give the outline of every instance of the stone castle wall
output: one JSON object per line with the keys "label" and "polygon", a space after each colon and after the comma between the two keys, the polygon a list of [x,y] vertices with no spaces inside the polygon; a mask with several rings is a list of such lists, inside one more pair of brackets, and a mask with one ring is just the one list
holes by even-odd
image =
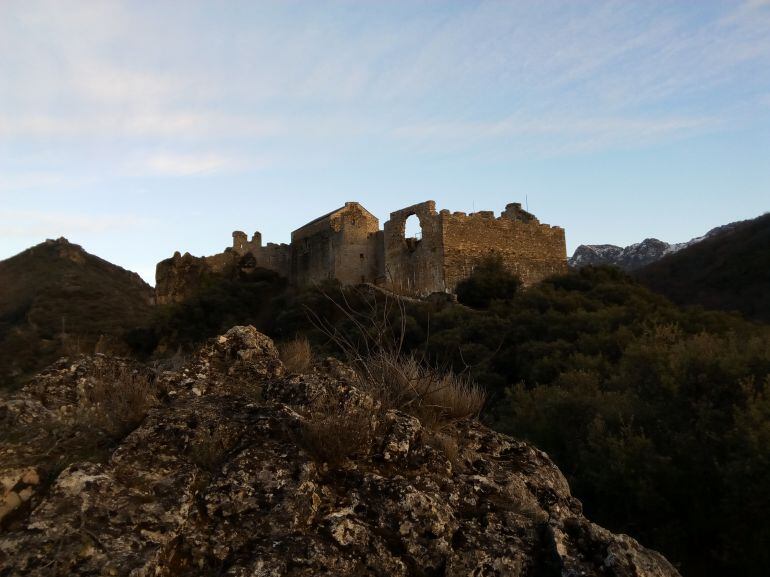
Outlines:
{"label": "stone castle wall", "polygon": [[156,304],[162,305],[181,302],[191,296],[201,285],[207,275],[213,272],[218,274],[222,271],[215,271],[208,263],[206,258],[193,256],[188,253],[182,255],[177,251],[173,257],[159,262],[156,268],[156,275],[155,298]]}
{"label": "stone castle wall", "polygon": [[[391,213],[390,218],[384,225],[384,244],[386,285],[400,293],[419,294],[444,291],[444,273],[443,268],[444,256],[442,223],[435,209],[435,202],[427,201]],[[422,229],[421,238],[405,238],[406,221],[412,214],[418,218]]]}
{"label": "stone castle wall", "polygon": [[377,251],[376,240],[379,229],[379,221],[358,203],[350,202],[340,209],[311,222],[292,233],[292,280],[300,286],[335,278],[344,284],[355,284],[376,281],[380,266]]}
{"label": "stone castle wall", "polygon": [[[484,211],[468,214],[444,210],[436,212],[434,201],[428,201],[391,213],[390,219],[384,226],[386,276],[388,285],[396,291],[424,295],[433,292],[453,292],[458,282],[470,276],[475,266],[485,257],[493,253],[500,255],[508,269],[520,276],[525,285],[531,285],[552,274],[567,272],[564,229],[540,223],[532,214],[521,209],[520,204],[510,204],[497,219],[492,211]],[[418,238],[405,238],[405,222],[413,214],[419,219],[422,235]]]}
{"label": "stone castle wall", "polygon": [[[249,242],[245,232],[233,232],[233,245],[222,253],[208,257],[175,254],[173,258],[160,262],[156,272],[156,299],[159,304],[182,301],[197,290],[207,276],[247,275],[261,268],[277,272],[299,286],[335,279],[344,284],[374,283],[402,293],[425,295],[435,292],[453,292],[458,282],[468,277],[483,258],[493,253],[499,254],[508,268],[520,276],[525,285],[531,285],[552,274],[567,272],[567,260],[564,230],[540,222],[518,204],[509,204],[498,218],[490,210],[467,214],[445,210],[437,212],[434,201],[427,201],[393,212],[381,231],[378,220],[357,202],[349,202],[339,209],[317,219],[294,231],[290,245],[269,243],[263,247],[258,231]],[[415,238],[405,238],[406,220],[413,215],[420,221],[421,235]]]}
{"label": "stone castle wall", "polygon": [[261,243],[261,234],[255,231],[251,241],[247,240],[246,234],[237,230],[233,234],[233,244],[221,253],[204,257],[195,257],[186,252],[183,256],[177,251],[172,258],[159,262],[156,268],[156,284],[155,291],[157,304],[168,304],[184,301],[198,291],[207,278],[236,278],[248,275],[259,269],[268,269],[288,278],[291,271],[291,245],[269,243],[263,247]]}
{"label": "stone castle wall", "polygon": [[481,259],[493,253],[500,255],[508,269],[519,276],[525,286],[533,285],[550,275],[567,272],[565,238],[564,229],[543,224],[531,215],[517,215],[513,206],[496,219],[493,213],[484,211],[466,215],[462,213],[440,213],[443,238],[443,269],[445,290],[453,292],[458,282],[468,277]]}

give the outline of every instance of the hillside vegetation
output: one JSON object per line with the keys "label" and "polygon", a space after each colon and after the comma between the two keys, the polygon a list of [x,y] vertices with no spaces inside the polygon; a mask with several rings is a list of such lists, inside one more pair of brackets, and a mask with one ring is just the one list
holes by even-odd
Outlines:
{"label": "hillside vegetation", "polygon": [[636,272],[635,276],[645,285],[681,305],[700,305],[706,308],[738,311],[749,318],[770,322],[770,214],[766,214],[755,219],[736,224],[729,229],[664,258]]}
{"label": "hillside vegetation", "polygon": [[305,334],[317,355],[340,354],[332,333],[361,343],[361,323],[375,332],[384,317],[405,351],[472,378],[484,388],[488,398],[483,418],[495,428],[532,441],[554,458],[589,513],[613,530],[628,533],[680,563],[685,575],[759,574],[770,561],[765,545],[770,539],[770,503],[765,492],[770,483],[770,328],[721,312],[681,308],[644,287],[618,269],[588,267],[524,291],[491,261],[464,288],[466,298],[483,309],[445,303],[396,302],[377,290],[343,289],[337,285],[294,291],[267,277],[257,285],[214,285],[187,303],[164,310],[149,332],[170,351],[218,333],[222,317],[229,323],[251,322],[281,341]]}
{"label": "hillside vegetation", "polygon": [[121,338],[126,331],[148,320],[151,314],[152,290],[139,276],[88,253],[79,246],[61,239],[42,243],[0,263],[0,387],[16,384],[32,373],[46,366],[60,356],[76,352],[93,352],[97,346],[103,351],[127,350]]}
{"label": "hillside vegetation", "polygon": [[[525,290],[492,259],[459,289],[461,304],[399,300],[373,288],[344,288],[334,283],[297,290],[272,271],[259,271],[247,279],[210,280],[187,302],[149,310],[149,289],[137,277],[66,243],[43,244],[0,264],[2,286],[0,362],[15,375],[60,353],[73,334],[96,340],[99,334],[122,335],[138,357],[184,355],[234,325],[253,325],[281,343],[306,338],[315,357],[350,356],[350,346],[363,346],[385,328],[401,352],[480,384],[487,398],[482,418],[494,428],[531,441],[550,454],[565,474],[588,514],[614,531],[628,533],[677,562],[685,575],[759,575],[770,562],[770,503],[766,490],[770,483],[770,327],[730,313],[678,306],[615,268],[590,267],[551,279]],[[736,258],[711,269],[726,276],[738,270],[754,292],[743,293],[745,299],[761,304],[762,261],[763,217],[722,243],[745,248],[752,256],[747,269]]]}

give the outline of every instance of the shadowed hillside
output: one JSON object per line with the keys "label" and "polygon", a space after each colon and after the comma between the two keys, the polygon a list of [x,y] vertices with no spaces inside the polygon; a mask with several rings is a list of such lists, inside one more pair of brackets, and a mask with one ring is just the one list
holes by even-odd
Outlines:
{"label": "shadowed hillside", "polygon": [[126,330],[146,321],[151,311],[152,289],[137,275],[86,252],[80,247],[62,238],[44,242],[0,263],[0,386],[10,386],[24,376],[45,366],[63,354],[82,351],[93,351],[97,346],[102,350],[120,351],[123,346],[121,337]]}
{"label": "shadowed hillside", "polygon": [[636,275],[642,283],[681,305],[701,305],[706,308],[738,311],[750,318],[770,322],[770,213],[754,219],[739,223],[732,228],[664,258],[638,271]]}

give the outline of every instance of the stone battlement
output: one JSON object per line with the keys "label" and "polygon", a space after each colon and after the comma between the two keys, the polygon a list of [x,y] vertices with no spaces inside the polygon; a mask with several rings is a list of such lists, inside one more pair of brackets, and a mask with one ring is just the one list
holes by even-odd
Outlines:
{"label": "stone battlement", "polygon": [[[452,293],[458,282],[468,277],[481,259],[493,253],[501,256],[506,266],[520,277],[525,285],[531,285],[550,275],[567,271],[564,229],[542,223],[518,203],[509,203],[498,217],[493,211],[464,212],[436,211],[435,201],[426,201],[393,212],[381,231],[378,219],[357,202],[348,202],[342,207],[316,219],[293,231],[291,244],[262,244],[261,233],[255,232],[250,241],[244,231],[233,232],[233,244],[222,253],[207,257],[176,254],[158,265],[156,273],[156,297],[159,304],[181,301],[197,290],[204,278],[213,275],[247,275],[258,269],[269,269],[289,279],[293,284],[306,285],[334,278],[345,284],[372,283],[403,292],[419,295],[441,292]],[[406,238],[406,221],[413,215],[419,220],[421,235],[415,238]]]}

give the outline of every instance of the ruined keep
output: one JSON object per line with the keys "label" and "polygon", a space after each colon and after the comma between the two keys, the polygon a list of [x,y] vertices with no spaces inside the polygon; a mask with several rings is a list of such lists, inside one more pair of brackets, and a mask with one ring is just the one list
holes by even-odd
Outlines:
{"label": "ruined keep", "polygon": [[292,256],[291,261],[291,281],[299,285],[310,284],[328,279],[336,279],[344,284],[375,283],[380,273],[380,259],[378,248],[381,243],[381,236],[378,219],[356,202],[348,202],[342,207],[318,218],[291,233]]}
{"label": "ruined keep", "polygon": [[[245,232],[233,232],[233,244],[222,253],[207,258],[178,253],[158,264],[156,272],[156,301],[160,304],[181,301],[198,289],[205,278],[220,276],[247,275],[259,269],[271,270],[287,278],[292,284],[307,285],[334,278],[344,284],[372,283],[398,292],[424,296],[436,292],[453,293],[458,282],[469,276],[478,262],[487,255],[498,254],[509,269],[520,277],[525,285],[531,285],[552,274],[566,272],[567,268],[565,236],[562,228],[541,223],[518,203],[508,204],[499,217],[489,210],[472,213],[436,211],[434,201],[427,201],[393,212],[381,231],[378,219],[357,202],[348,202],[343,206],[306,224],[292,233],[291,244],[262,244],[260,233],[255,232],[250,242]],[[419,220],[421,235],[406,238],[406,221],[412,215]]]}

